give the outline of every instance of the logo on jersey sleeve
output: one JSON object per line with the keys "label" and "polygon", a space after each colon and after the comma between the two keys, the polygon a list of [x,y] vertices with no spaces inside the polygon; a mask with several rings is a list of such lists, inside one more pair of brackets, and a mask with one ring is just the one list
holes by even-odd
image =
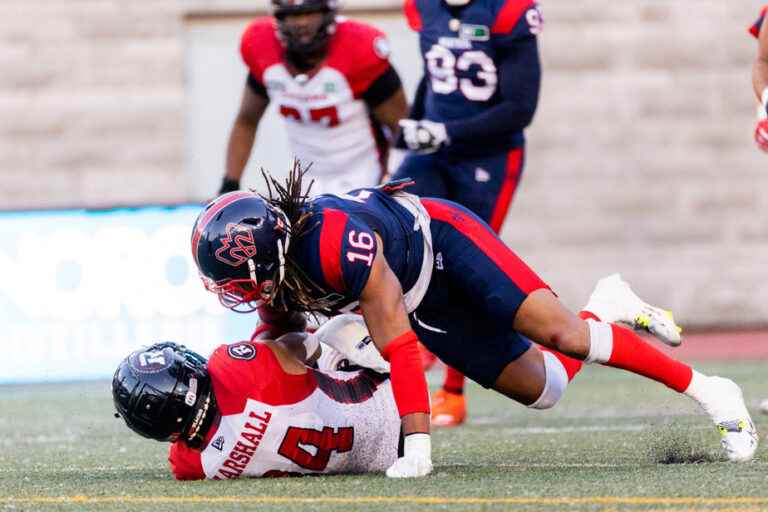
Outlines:
{"label": "logo on jersey sleeve", "polygon": [[220,238],[221,247],[215,251],[215,255],[216,259],[228,265],[235,267],[239,266],[250,258],[254,257],[257,252],[252,231],[247,227],[234,223],[228,223],[225,229],[225,235]]}
{"label": "logo on jersey sleeve", "polygon": [[255,358],[257,352],[255,347],[251,344],[247,342],[242,342],[244,343],[240,343],[229,345],[227,350],[230,357],[234,359],[241,360],[251,360]]}

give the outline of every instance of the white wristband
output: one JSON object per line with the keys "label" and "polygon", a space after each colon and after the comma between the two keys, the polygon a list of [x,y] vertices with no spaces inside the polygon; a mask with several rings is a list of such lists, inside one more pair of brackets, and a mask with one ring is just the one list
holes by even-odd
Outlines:
{"label": "white wristband", "polygon": [[431,459],[431,435],[424,433],[415,433],[404,436],[404,457],[408,458]]}
{"label": "white wristband", "polygon": [[768,86],[763,89],[761,96],[761,105],[766,114],[767,112],[768,114]]}

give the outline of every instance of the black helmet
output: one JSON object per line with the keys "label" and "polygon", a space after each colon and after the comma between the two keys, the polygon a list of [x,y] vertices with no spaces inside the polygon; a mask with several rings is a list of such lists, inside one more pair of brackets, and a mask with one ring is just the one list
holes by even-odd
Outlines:
{"label": "black helmet", "polygon": [[[311,67],[307,60],[321,55],[325,52],[330,36],[335,32],[335,20],[338,7],[338,0],[271,0],[274,16],[278,23],[279,35],[286,48],[288,57],[291,62],[301,69]],[[294,14],[312,13],[319,12],[323,14],[322,24],[309,42],[302,42],[300,36],[292,31],[285,23],[285,17]]]}
{"label": "black helmet", "polygon": [[239,191],[225,194],[208,204],[198,217],[193,228],[191,244],[193,256],[207,290],[217,294],[224,307],[240,312],[254,311],[262,302],[271,302],[284,276],[285,257],[290,241],[290,227],[287,215],[252,191]]}
{"label": "black helmet", "polygon": [[211,380],[206,367],[206,359],[180,345],[170,342],[163,342],[133,352],[120,363],[113,378],[112,389],[114,405],[128,427],[142,436],[160,441],[175,441],[182,440],[192,447],[201,447],[207,433],[216,417],[216,407],[211,386]]}

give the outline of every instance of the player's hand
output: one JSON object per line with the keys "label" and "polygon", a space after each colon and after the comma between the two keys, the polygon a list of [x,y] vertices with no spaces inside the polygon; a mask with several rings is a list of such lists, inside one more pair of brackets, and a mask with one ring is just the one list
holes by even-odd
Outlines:
{"label": "player's hand", "polygon": [[218,193],[220,195],[230,192],[239,190],[240,186],[239,180],[232,179],[225,176],[222,180]]}
{"label": "player's hand", "polygon": [[406,436],[404,440],[404,456],[396,460],[394,464],[387,469],[386,476],[390,478],[413,478],[426,476],[432,472],[433,468],[431,457],[431,440],[429,434],[421,433],[414,433]]}
{"label": "player's hand", "polygon": [[405,143],[410,150],[420,154],[427,154],[435,152],[441,147],[449,143],[445,125],[427,120],[420,120],[404,119],[399,122]]}
{"label": "player's hand", "polygon": [[759,120],[756,126],[754,135],[756,143],[761,150],[768,152],[768,119]]}

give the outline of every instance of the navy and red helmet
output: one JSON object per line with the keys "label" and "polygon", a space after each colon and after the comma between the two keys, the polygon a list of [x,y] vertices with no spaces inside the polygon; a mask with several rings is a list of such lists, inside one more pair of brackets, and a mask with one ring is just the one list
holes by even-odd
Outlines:
{"label": "navy and red helmet", "polygon": [[183,441],[193,447],[201,446],[208,431],[216,418],[216,406],[205,358],[175,343],[163,342],[133,352],[122,361],[115,372],[112,383],[112,391],[115,408],[128,427],[142,436],[160,441]]}
{"label": "navy and red helmet", "polygon": [[[300,62],[308,57],[324,53],[326,49],[331,36],[335,31],[336,17],[338,6],[338,0],[271,0],[273,17],[277,20],[279,36],[288,51],[288,55],[296,58]],[[317,12],[323,14],[321,25],[309,41],[303,41],[303,34],[299,33],[292,29],[290,25],[284,22],[287,16]]]}
{"label": "navy and red helmet", "polygon": [[290,244],[290,222],[282,211],[252,191],[236,191],[222,195],[207,205],[199,215],[193,227],[191,239],[192,254],[206,289],[218,295],[221,303],[226,307],[238,312],[252,312],[263,303],[271,303],[284,276],[285,266],[285,256]]}

